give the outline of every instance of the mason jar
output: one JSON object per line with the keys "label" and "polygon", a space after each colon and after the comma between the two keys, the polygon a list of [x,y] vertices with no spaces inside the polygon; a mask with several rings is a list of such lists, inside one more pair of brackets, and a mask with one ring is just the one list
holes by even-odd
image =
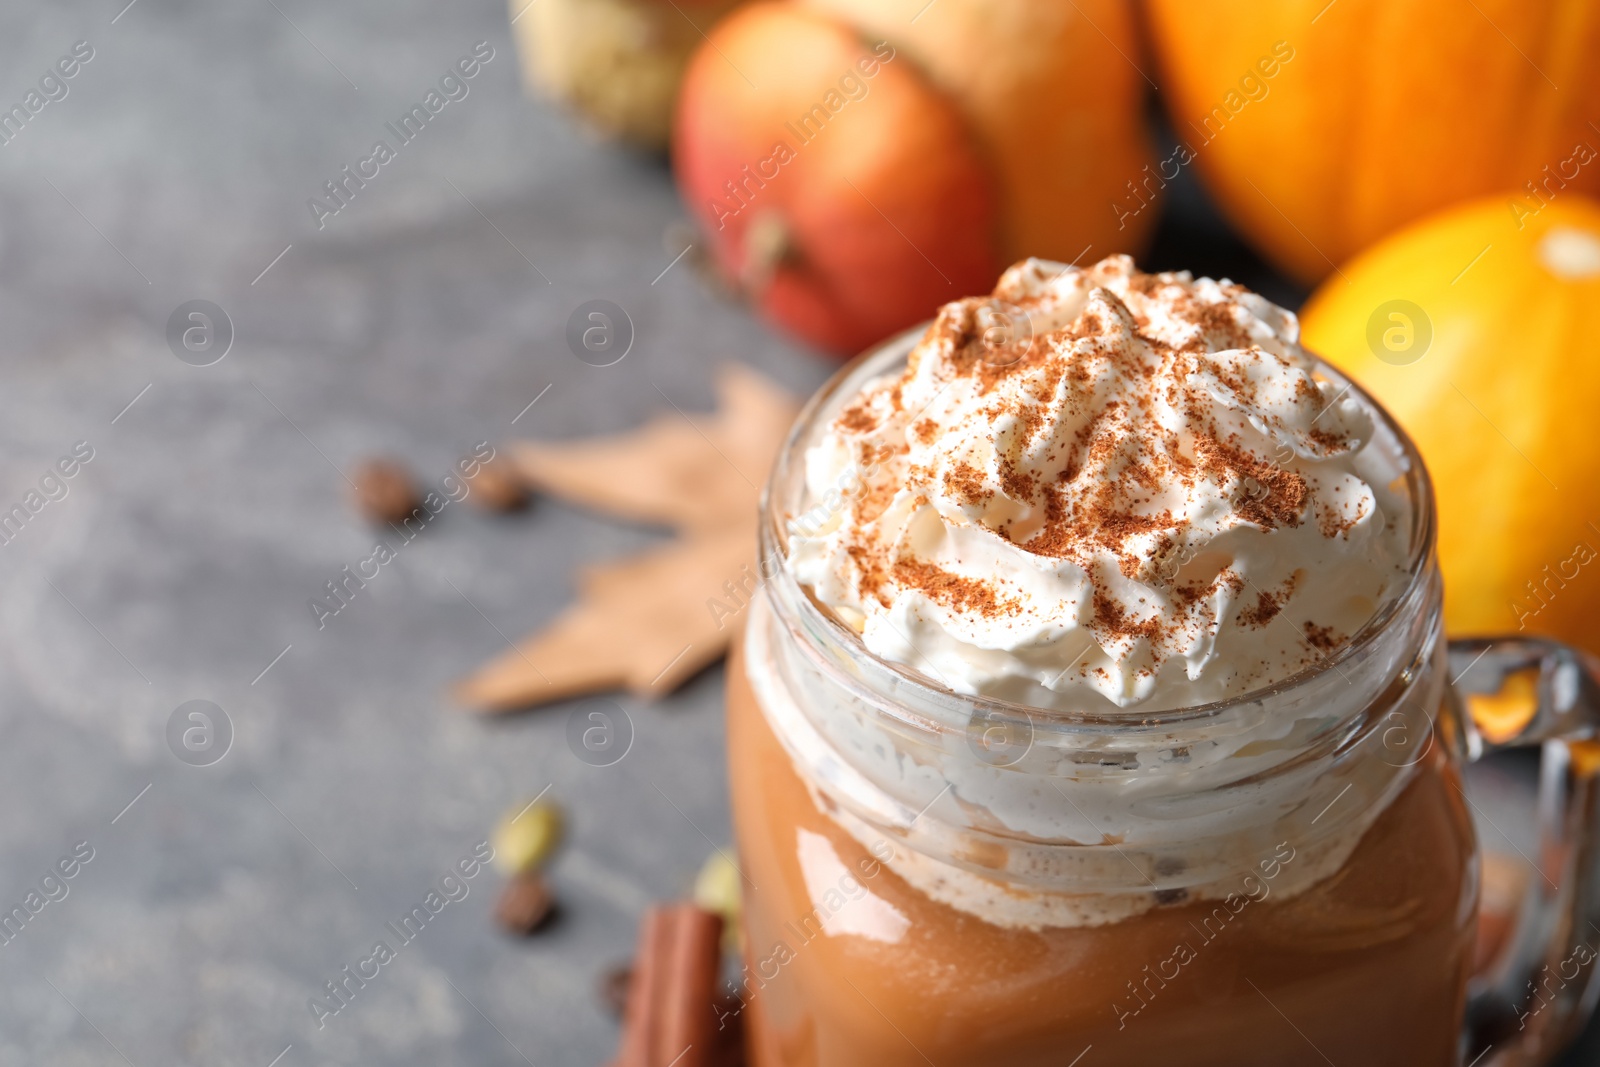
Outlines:
{"label": "mason jar", "polygon": [[[786,560],[790,524],[839,502],[806,498],[803,455],[868,381],[901,371],[921,329],[902,335],[845,366],[805,407],[775,466],[761,505],[762,584],[730,663],[728,706],[732,801],[744,882],[745,959],[739,982],[756,1067],[1055,1067],[1168,1064],[1498,1065],[1542,1062],[1580,1026],[1600,986],[1592,981],[1600,924],[1591,833],[1596,795],[1584,741],[1594,730],[1594,662],[1548,641],[1445,641],[1431,489],[1415,447],[1371,398],[1379,433],[1401,456],[1412,521],[1405,585],[1343,646],[1291,678],[1235,699],[1143,715],[1136,709],[1048,710],[956,693],[912,668],[881,659],[795,580]],[[1545,743],[1540,840],[1522,845],[1534,868],[1514,934],[1495,960],[1474,964],[1481,859],[1461,766],[1490,748]],[[1526,712],[1490,741],[1466,709],[1518,679],[1532,682]],[[1318,373],[1366,397],[1329,366]]]}

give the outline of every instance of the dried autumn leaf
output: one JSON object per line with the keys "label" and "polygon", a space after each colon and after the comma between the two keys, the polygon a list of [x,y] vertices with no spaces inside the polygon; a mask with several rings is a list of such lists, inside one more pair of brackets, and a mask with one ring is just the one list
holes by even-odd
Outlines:
{"label": "dried autumn leaf", "polygon": [[641,429],[613,437],[557,445],[521,442],[507,448],[525,478],[544,492],[628,520],[667,524],[680,531],[676,540],[633,556],[587,568],[579,575],[579,598],[551,623],[457,684],[455,695],[464,705],[499,713],[591,692],[624,688],[646,699],[666,694],[723,655],[736,627],[706,607],[713,598],[727,602],[727,583],[744,581],[754,565],[759,488],[798,409],[794,399],[747,369],[729,365],[717,375],[718,411],[707,417],[674,412],[657,417]]}
{"label": "dried autumn leaf", "polygon": [[581,442],[561,443],[516,442],[507,448],[526,480],[537,489],[624,519],[690,529],[715,527],[735,516],[753,512],[769,467],[798,409],[793,398],[746,368],[730,365],[720,370],[716,384],[718,411],[713,415],[688,415],[679,410],[665,411],[635,431]]}

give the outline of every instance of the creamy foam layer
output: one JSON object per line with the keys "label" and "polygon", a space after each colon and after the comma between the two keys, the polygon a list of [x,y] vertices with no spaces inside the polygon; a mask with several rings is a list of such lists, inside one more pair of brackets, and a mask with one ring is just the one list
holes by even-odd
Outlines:
{"label": "creamy foam layer", "polygon": [[[1301,761],[1285,772],[1277,761],[1350,709],[1334,706],[1323,691],[1281,707],[1281,716],[1192,747],[1193,763],[1174,765],[1157,756],[1111,772],[1064,752],[1042,773],[1019,773],[976,760],[970,751],[918,744],[809,664],[763,597],[756,598],[747,621],[742,662],[756,702],[806,784],[816,808],[925,896],[997,926],[1017,929],[1098,926],[1130,919],[1170,902],[1223,898],[1250,890],[1243,879],[1285,846],[1296,856],[1274,883],[1273,892],[1291,898],[1333,875],[1345,864],[1367,830],[1411,779],[1418,753],[1427,746],[1388,753],[1379,734],[1341,761]],[[1415,708],[1437,708],[1446,679],[1442,658],[1435,656],[1391,702]],[[981,825],[1000,830],[1015,847],[1007,855],[991,844],[954,844],[943,830]],[[1063,851],[1029,851],[1028,844],[1049,842],[1087,846]],[[1358,708],[1374,699],[1369,687],[1354,697]],[[1251,782],[1218,795],[1218,783]],[[1144,850],[1164,848],[1161,860]]]}
{"label": "creamy foam layer", "polygon": [[1299,344],[1296,317],[1236,285],[1178,274],[1143,274],[1125,257],[1112,257],[1084,269],[1029,259],[1005,272],[992,296],[949,303],[912,353],[906,372],[877,380],[847,404],[805,456],[808,509],[790,521],[789,563],[798,582],[855,629],[874,655],[916,668],[955,691],[1054,709],[1156,711],[1226,699],[1286,678],[1339,647],[1405,584],[1411,514],[1406,498],[1394,488],[1405,466],[1393,442],[1374,443],[1374,418],[1361,401],[1322,375]]}

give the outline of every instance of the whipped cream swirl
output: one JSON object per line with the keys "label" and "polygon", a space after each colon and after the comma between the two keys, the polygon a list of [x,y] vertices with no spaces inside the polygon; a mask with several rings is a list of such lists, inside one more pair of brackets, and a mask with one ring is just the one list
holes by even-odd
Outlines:
{"label": "whipped cream swirl", "polygon": [[1030,259],[1008,269],[991,296],[948,303],[912,353],[904,374],[879,379],[849,400],[805,457],[809,510],[790,519],[790,562],[799,583],[860,633],[873,654],[920,670],[957,692],[1064,710],[1167,709],[1226,699],[1283,679],[1336,650],[1404,585],[1412,516],[1396,485],[1405,463],[1394,441],[1374,442],[1375,422],[1364,401],[1324,375],[1299,345],[1296,317],[1239,286],[1178,273],[1144,274],[1119,255],[1082,269]]}

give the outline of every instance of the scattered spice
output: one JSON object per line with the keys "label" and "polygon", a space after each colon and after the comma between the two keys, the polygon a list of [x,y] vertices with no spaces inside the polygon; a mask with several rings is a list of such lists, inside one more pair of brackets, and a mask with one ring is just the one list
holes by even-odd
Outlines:
{"label": "scattered spice", "polygon": [[541,928],[551,917],[555,909],[555,898],[543,876],[537,871],[525,871],[512,877],[503,890],[495,909],[496,920],[509,932],[523,936],[531,935]]}
{"label": "scattered spice", "polygon": [[633,968],[627,964],[621,964],[610,968],[603,973],[597,985],[597,991],[603,1006],[614,1017],[620,1020],[624,1015],[633,979]]}
{"label": "scattered spice", "polygon": [[351,479],[354,489],[355,504],[364,518],[373,523],[382,525],[402,522],[422,506],[422,497],[408,468],[401,462],[392,458],[378,457],[364,460],[356,468]]}
{"label": "scattered spice", "polygon": [[466,479],[471,491],[468,499],[476,502],[481,507],[492,512],[507,513],[526,508],[530,498],[528,486],[514,463],[501,455],[478,465],[476,473]]}
{"label": "scattered spice", "polygon": [[493,831],[492,839],[495,866],[509,876],[540,869],[550,857],[561,840],[564,821],[560,807],[549,800],[536,799],[508,812]]}

